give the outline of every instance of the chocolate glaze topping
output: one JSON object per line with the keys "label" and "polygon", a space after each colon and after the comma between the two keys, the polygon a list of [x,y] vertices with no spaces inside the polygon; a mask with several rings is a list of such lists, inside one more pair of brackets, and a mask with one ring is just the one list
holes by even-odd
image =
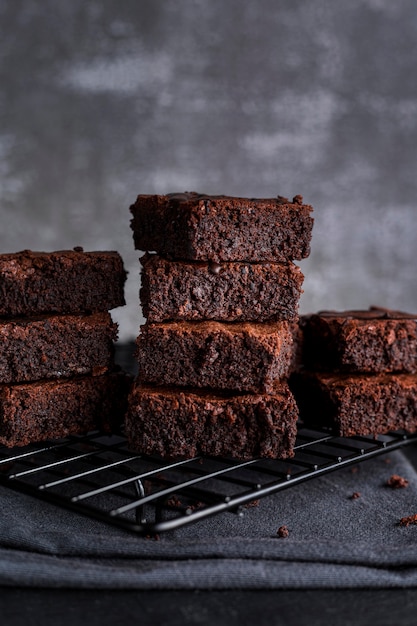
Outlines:
{"label": "chocolate glaze topping", "polygon": [[[171,203],[180,203],[193,201],[196,202],[201,201],[236,199],[225,195],[214,195],[202,194],[195,192],[178,192],[166,194],[166,196]],[[303,198],[300,194],[295,196],[292,201],[285,197],[278,195],[275,200],[279,204],[296,204],[301,205],[303,202]],[[255,202],[257,201],[264,202],[264,199],[252,198],[248,198],[249,201]]]}
{"label": "chocolate glaze topping", "polygon": [[209,271],[213,274],[219,274],[220,271],[222,266],[218,263],[214,262],[209,262]]}
{"label": "chocolate glaze topping", "polygon": [[413,314],[379,307],[371,307],[367,310],[357,310],[335,311],[327,310],[319,311],[317,315],[324,318],[334,318],[357,319],[366,320],[389,319],[397,320],[400,319],[417,319],[417,314]]}

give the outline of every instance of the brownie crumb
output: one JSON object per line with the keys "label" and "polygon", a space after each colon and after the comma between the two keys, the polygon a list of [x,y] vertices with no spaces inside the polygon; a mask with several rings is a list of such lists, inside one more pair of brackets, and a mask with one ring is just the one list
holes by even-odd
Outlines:
{"label": "brownie crumb", "polygon": [[244,505],[246,509],[247,508],[258,507],[260,503],[260,500],[258,499],[256,499],[249,502]]}
{"label": "brownie crumb", "polygon": [[351,494],[350,499],[354,500],[360,498],[360,493],[355,491]]}
{"label": "brownie crumb", "polygon": [[404,527],[408,527],[410,525],[417,525],[417,514],[414,514],[409,516],[401,518],[399,522],[399,525]]}
{"label": "brownie crumb", "polygon": [[180,499],[176,496],[172,496],[169,500],[168,498],[167,505],[170,507],[178,508],[182,506],[182,503]]}
{"label": "brownie crumb", "polygon": [[386,484],[389,487],[395,489],[408,487],[409,481],[403,477],[399,476],[400,475],[393,474],[388,480]]}
{"label": "brownie crumb", "polygon": [[149,534],[145,535],[145,538],[148,539],[156,541],[159,541],[160,539],[160,535],[157,533],[153,534]]}
{"label": "brownie crumb", "polygon": [[281,538],[287,538],[289,535],[289,531],[286,525],[282,525],[284,526],[280,526],[277,531],[277,536]]}
{"label": "brownie crumb", "polygon": [[192,512],[193,511],[201,508],[205,506],[203,502],[199,501],[196,501],[189,504],[188,503],[187,510]]}
{"label": "brownie crumb", "polygon": [[301,195],[295,195],[293,199],[293,203],[295,203],[301,205],[303,204],[303,196]]}

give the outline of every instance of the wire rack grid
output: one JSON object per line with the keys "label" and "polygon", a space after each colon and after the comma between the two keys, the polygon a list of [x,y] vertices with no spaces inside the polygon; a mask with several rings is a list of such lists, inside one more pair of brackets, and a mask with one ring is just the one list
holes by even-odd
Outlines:
{"label": "wire rack grid", "polygon": [[157,534],[199,521],[204,518],[226,512],[243,514],[245,507],[264,497],[339,468],[360,462],[375,456],[417,441],[417,436],[401,432],[375,437],[336,437],[325,431],[301,428],[298,433],[294,457],[286,460],[257,459],[241,462],[235,460],[200,457],[169,462],[160,459],[131,452],[123,435],[106,436],[96,433],[16,450],[0,449],[0,483],[11,488],[139,534],[148,535]]}

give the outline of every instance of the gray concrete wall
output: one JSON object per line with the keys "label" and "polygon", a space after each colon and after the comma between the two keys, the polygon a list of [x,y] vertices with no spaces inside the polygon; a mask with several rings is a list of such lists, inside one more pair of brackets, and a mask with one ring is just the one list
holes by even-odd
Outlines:
{"label": "gray concrete wall", "polygon": [[0,252],[11,252],[26,248],[50,251],[80,245],[87,249],[119,249],[130,273],[127,290],[128,306],[115,312],[123,338],[135,337],[141,318],[138,301],[138,253],[133,250],[128,207],[138,194],[191,190],[208,193],[261,196],[302,194],[315,208],[315,225],[311,257],[301,264],[305,279],[301,312],[327,308],[365,307],[375,304],[417,311],[416,266],[417,204],[417,3],[413,0],[252,0],[0,0]]}

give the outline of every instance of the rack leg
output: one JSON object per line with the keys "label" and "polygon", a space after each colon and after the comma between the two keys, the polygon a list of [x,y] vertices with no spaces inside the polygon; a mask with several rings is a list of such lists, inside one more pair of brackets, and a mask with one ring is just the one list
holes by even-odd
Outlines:
{"label": "rack leg", "polygon": [[[144,505],[139,505],[135,510],[136,523],[141,524],[146,523],[146,520],[144,516]],[[135,488],[137,495],[141,498],[145,497],[146,493],[145,494],[145,489],[141,480],[137,479],[134,483]]]}

